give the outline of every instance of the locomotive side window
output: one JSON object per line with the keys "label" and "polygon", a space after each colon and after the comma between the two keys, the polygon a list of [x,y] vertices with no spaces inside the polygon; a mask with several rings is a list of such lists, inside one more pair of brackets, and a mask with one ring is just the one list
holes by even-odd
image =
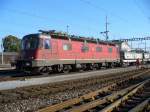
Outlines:
{"label": "locomotive side window", "polygon": [[96,47],[96,52],[102,52],[102,47]]}
{"label": "locomotive side window", "polygon": [[51,48],[50,44],[50,40],[49,39],[45,39],[44,42],[44,48],[46,49],[50,49]]}
{"label": "locomotive side window", "polygon": [[82,52],[88,52],[89,50],[89,46],[87,45],[83,45],[81,49]]}
{"label": "locomotive side window", "polygon": [[112,53],[112,48],[108,48],[108,52],[111,53]]}
{"label": "locomotive side window", "polygon": [[63,46],[63,50],[67,51],[72,50],[72,45],[69,43],[64,43]]}

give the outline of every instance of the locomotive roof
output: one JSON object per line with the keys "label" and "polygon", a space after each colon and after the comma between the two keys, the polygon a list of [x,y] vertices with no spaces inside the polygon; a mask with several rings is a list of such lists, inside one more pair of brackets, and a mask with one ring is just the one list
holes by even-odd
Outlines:
{"label": "locomotive roof", "polygon": [[70,35],[63,35],[51,34],[52,38],[56,38],[68,40],[69,39],[77,41],[83,41],[81,42],[87,41],[85,42],[95,43],[106,44],[113,45],[114,47],[115,44],[111,42],[105,41],[103,41],[99,39],[89,38],[80,36]]}
{"label": "locomotive roof", "polygon": [[32,37],[38,37],[39,33],[34,33],[36,34],[29,34],[24,36],[23,39],[25,38]]}
{"label": "locomotive roof", "polygon": [[110,45],[115,46],[116,44],[112,42],[100,40],[101,39],[96,39],[92,37],[93,38],[88,37],[78,36],[73,35],[69,35],[66,33],[59,32],[55,32],[55,30],[45,31],[40,30],[41,33],[31,34],[25,36],[22,38],[26,37],[33,36],[37,37],[42,34],[47,35],[49,35],[53,38],[64,39],[65,40],[72,39],[70,40],[80,41],[84,42],[84,41],[92,43],[96,43],[105,44],[106,46],[106,44]]}

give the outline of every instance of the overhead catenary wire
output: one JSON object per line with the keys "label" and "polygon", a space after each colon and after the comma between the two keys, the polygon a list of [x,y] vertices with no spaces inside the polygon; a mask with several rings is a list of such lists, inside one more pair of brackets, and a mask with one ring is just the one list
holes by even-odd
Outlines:
{"label": "overhead catenary wire", "polygon": [[127,23],[132,26],[135,25],[133,26],[137,26],[137,24],[135,24],[124,18],[115,13],[109,11],[102,7],[102,6],[95,4],[92,2],[88,0],[79,0],[84,3],[85,3],[99,11],[100,11],[104,13],[106,14],[104,15],[108,15],[112,16],[121,21]]}
{"label": "overhead catenary wire", "polygon": [[[133,24],[131,25],[135,24],[130,22],[129,21],[124,18],[123,18],[115,13],[113,13],[107,10],[101,6],[94,3],[88,0],[79,0],[82,1],[84,3],[85,3],[91,6],[99,11],[103,12],[103,14],[104,12],[106,16],[107,15],[115,17],[115,18],[120,20],[126,23],[129,23],[129,25]],[[6,9],[6,10],[16,13],[28,16],[38,19],[45,20],[43,21],[47,20],[48,22],[49,18],[49,17],[41,15],[35,14],[33,13],[20,10],[10,9]],[[63,20],[59,19],[58,19],[54,21],[59,21],[63,22]],[[92,29],[95,30],[93,29],[95,28],[91,27],[88,29]],[[65,29],[65,26],[64,27]]]}
{"label": "overhead catenary wire", "polygon": [[[114,13],[110,12],[101,6],[93,3],[94,2],[92,2],[88,0],[80,0],[81,2],[85,3],[99,11],[103,12],[104,13],[106,14],[104,15],[108,15],[108,14],[116,18],[117,19],[118,19],[123,22],[127,23],[131,26],[133,26],[133,25],[138,27],[138,25],[133,23],[129,21],[124,18],[123,18],[120,16]],[[146,16],[145,13],[141,7],[137,4],[136,4],[139,8],[143,14],[145,16]],[[146,46],[145,44],[145,51],[147,47]],[[148,16],[148,18],[149,18],[149,17]],[[111,32],[110,31],[110,33],[111,33]],[[145,43],[146,43],[146,42],[145,41]]]}
{"label": "overhead catenary wire", "polygon": [[[5,8],[5,10],[11,12],[12,13],[16,13],[20,15],[23,15],[34,18],[34,19],[38,19],[44,21],[49,21],[50,18],[47,16],[45,16],[41,15],[43,16],[40,15],[25,11],[21,10],[14,9],[10,8]],[[64,23],[64,20],[62,19],[55,19],[53,20],[60,23]],[[88,25],[87,27],[86,25],[86,29],[88,26],[88,29],[90,29],[94,31],[95,29],[95,27],[92,27]],[[83,20],[89,22],[90,19],[91,21],[91,19],[90,17],[88,21],[86,20],[87,19]],[[97,24],[95,21],[92,21],[92,23]],[[70,27],[72,26],[68,23],[67,25]],[[66,25],[63,27],[66,28]],[[64,31],[66,31],[65,29]]]}
{"label": "overhead catenary wire", "polygon": [[144,15],[146,19],[150,20],[150,17],[148,16],[146,16],[146,14],[143,8],[142,8],[137,0],[134,0],[135,5],[136,5],[139,10],[143,15],[143,17]]}
{"label": "overhead catenary wire", "polygon": [[[150,22],[150,17],[148,16],[147,15],[144,10],[141,6],[137,0],[134,0],[134,2],[137,7],[144,17]],[[144,44],[144,48],[141,48],[146,50],[144,51],[148,51],[149,47],[147,47],[147,41],[146,39],[144,43],[138,43],[138,47],[139,49],[139,45]],[[149,41],[149,40],[148,39],[148,41]],[[149,51],[150,51],[150,50],[149,49]]]}
{"label": "overhead catenary wire", "polygon": [[[19,10],[11,9],[4,9],[8,11],[9,11],[23,15],[29,16],[33,18],[40,19],[46,21],[44,20],[49,20],[49,18],[45,16],[41,15],[43,16],[29,12]],[[111,12],[109,12],[105,9],[104,8],[94,4],[88,0],[79,0],[81,1],[92,6],[93,7],[97,9],[100,9],[100,11],[104,12],[107,16],[108,12],[110,16],[111,15],[123,21],[124,22],[128,22],[128,21],[121,17]],[[62,20],[55,20],[57,21],[61,21],[62,23]]]}
{"label": "overhead catenary wire", "polygon": [[[82,1],[84,3],[85,3],[98,10],[105,13],[107,15],[109,13],[109,15],[111,15],[122,21],[126,23],[130,23],[128,24],[131,25],[137,26],[137,24],[134,24],[123,18],[114,13],[110,12],[108,12],[109,11],[100,6],[91,2],[92,1],[86,0],[79,0]],[[137,6],[145,17],[147,18],[145,13],[141,7],[140,7],[136,1],[136,0],[135,1]],[[145,48],[144,46],[145,52],[147,50],[146,47],[147,49],[146,44],[146,40],[145,43]],[[149,17],[148,18],[149,20]]]}

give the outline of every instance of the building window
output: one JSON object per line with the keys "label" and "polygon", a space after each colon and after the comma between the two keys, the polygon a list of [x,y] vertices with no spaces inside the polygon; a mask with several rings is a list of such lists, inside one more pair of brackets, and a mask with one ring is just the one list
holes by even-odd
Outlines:
{"label": "building window", "polygon": [[63,46],[63,50],[68,51],[68,50],[72,50],[72,45],[69,43],[64,43]]}
{"label": "building window", "polygon": [[102,52],[102,47],[96,47],[96,52]]}
{"label": "building window", "polygon": [[112,48],[108,48],[108,52],[111,53],[112,53]]}
{"label": "building window", "polygon": [[46,49],[50,49],[51,48],[50,44],[50,40],[49,39],[45,39],[44,42],[44,48]]}

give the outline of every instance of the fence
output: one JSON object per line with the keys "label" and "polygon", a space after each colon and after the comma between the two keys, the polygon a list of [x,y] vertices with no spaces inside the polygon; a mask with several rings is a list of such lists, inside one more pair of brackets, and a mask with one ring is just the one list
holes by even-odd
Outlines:
{"label": "fence", "polygon": [[[4,65],[11,64],[11,62],[13,62],[18,58],[19,54],[16,52],[3,52],[3,56],[2,58],[2,53],[0,53],[0,63],[1,65],[4,64]],[[3,63],[2,62],[3,59]]]}

